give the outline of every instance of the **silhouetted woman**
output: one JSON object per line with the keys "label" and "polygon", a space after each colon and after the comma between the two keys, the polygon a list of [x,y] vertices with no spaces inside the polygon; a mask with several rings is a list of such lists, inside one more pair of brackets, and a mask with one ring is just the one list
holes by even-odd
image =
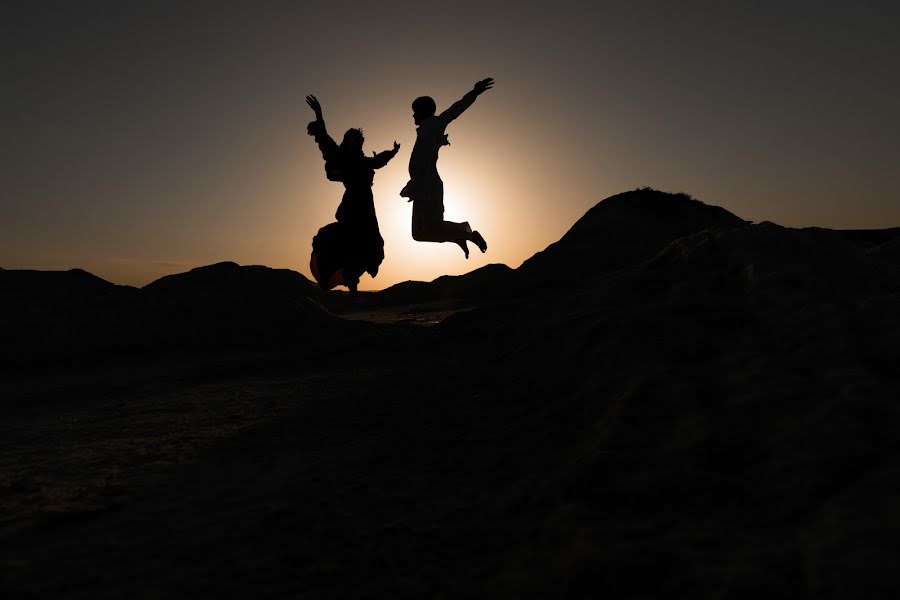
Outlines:
{"label": "silhouetted woman", "polygon": [[320,103],[312,94],[305,99],[317,118],[308,125],[308,132],[318,144],[325,162],[326,175],[329,180],[342,182],[346,189],[336,213],[336,222],[322,227],[314,238],[310,266],[313,275],[323,289],[327,290],[339,285],[346,285],[352,294],[356,293],[359,278],[365,272],[375,277],[384,258],[383,242],[378,225],[371,188],[375,170],[383,167],[395,156],[400,146],[394,141],[393,149],[366,157],[362,151],[364,139],[361,129],[348,129],[339,146],[327,133]]}

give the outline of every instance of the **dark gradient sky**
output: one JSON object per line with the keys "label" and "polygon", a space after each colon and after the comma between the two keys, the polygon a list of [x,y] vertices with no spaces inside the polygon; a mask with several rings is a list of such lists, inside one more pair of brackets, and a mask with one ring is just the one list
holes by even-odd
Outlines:
{"label": "dark gradient sky", "polygon": [[[403,145],[397,159],[376,175],[375,196],[387,256],[378,279],[364,278],[362,289],[379,289],[397,282],[465,272],[492,261],[515,266],[561,236],[591,205],[609,195],[644,185],[688,193],[754,221],[771,220],[784,225],[865,228],[900,226],[900,34],[900,5],[888,2],[847,3],[651,2],[608,3],[374,2],[30,2],[4,2],[0,11],[3,85],[0,89],[0,266],[7,268],[84,268],[114,282],[142,285],[162,275],[221,260],[291,268],[307,274],[311,235],[333,218],[342,187],[325,180],[320,157],[304,126],[313,117],[303,101],[307,93],[318,95],[334,136],[353,125],[365,129],[367,150],[384,150],[396,139]],[[428,93],[444,108],[487,75],[498,83],[449,129],[452,146],[443,150],[439,166],[447,186],[447,218],[470,220],[490,242],[489,254],[465,261],[455,245],[415,244],[409,235],[410,205],[398,196],[415,135],[409,102]]]}

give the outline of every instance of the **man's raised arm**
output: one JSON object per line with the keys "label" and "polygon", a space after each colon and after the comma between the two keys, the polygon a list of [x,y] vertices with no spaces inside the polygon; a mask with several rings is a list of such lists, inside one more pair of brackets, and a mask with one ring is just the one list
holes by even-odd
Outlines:
{"label": "man's raised arm", "polygon": [[439,118],[448,123],[460,116],[463,112],[473,104],[477,96],[491,88],[494,83],[493,78],[486,78],[476,83],[472,90],[467,93],[463,98],[456,102],[440,114]]}

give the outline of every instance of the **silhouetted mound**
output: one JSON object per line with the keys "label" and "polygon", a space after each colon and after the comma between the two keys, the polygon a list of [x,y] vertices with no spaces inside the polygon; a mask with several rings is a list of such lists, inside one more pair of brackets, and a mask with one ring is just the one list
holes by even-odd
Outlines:
{"label": "silhouetted mound", "polygon": [[300,274],[286,269],[273,269],[262,266],[240,266],[231,261],[193,269],[186,273],[166,276],[142,288],[143,309],[154,326],[148,334],[157,343],[182,343],[212,348],[220,344],[256,346],[279,342],[313,340],[322,335],[324,327],[330,325],[335,328],[342,326],[313,299],[320,295],[317,286]]}
{"label": "silhouetted mound", "polygon": [[543,287],[557,287],[583,281],[595,275],[628,267],[652,257],[675,239],[703,230],[731,229],[744,226],[748,223],[720,207],[707,205],[684,194],[673,194],[645,188],[609,197],[590,209],[560,240],[524,262],[517,272]]}
{"label": "silhouetted mound", "polygon": [[53,358],[88,358],[97,354],[166,351],[225,350],[288,343],[312,343],[326,335],[325,330],[336,332],[346,325],[333,318],[313,299],[319,294],[315,285],[297,272],[257,266],[242,267],[234,263],[220,263],[181,274],[164,277],[139,290],[112,284],[81,270],[63,272],[5,271],[0,275],[2,283],[3,330],[7,341],[2,356],[17,363]]}
{"label": "silhouetted mound", "polygon": [[29,363],[41,357],[72,355],[92,350],[114,337],[117,324],[124,323],[130,326],[134,320],[128,309],[137,299],[140,291],[131,287],[115,285],[80,269],[66,271],[3,270],[0,274],[0,334],[4,341],[0,348],[0,360],[4,360],[6,368]]}

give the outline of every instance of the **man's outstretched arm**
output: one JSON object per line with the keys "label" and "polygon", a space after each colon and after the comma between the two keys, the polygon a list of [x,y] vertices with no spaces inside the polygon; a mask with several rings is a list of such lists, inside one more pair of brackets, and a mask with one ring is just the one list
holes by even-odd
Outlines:
{"label": "man's outstretched arm", "polygon": [[477,82],[471,91],[466,94],[463,98],[453,104],[446,110],[440,114],[439,118],[448,123],[460,116],[463,112],[473,104],[478,95],[482,94],[493,86],[494,82],[493,78],[487,78]]}

